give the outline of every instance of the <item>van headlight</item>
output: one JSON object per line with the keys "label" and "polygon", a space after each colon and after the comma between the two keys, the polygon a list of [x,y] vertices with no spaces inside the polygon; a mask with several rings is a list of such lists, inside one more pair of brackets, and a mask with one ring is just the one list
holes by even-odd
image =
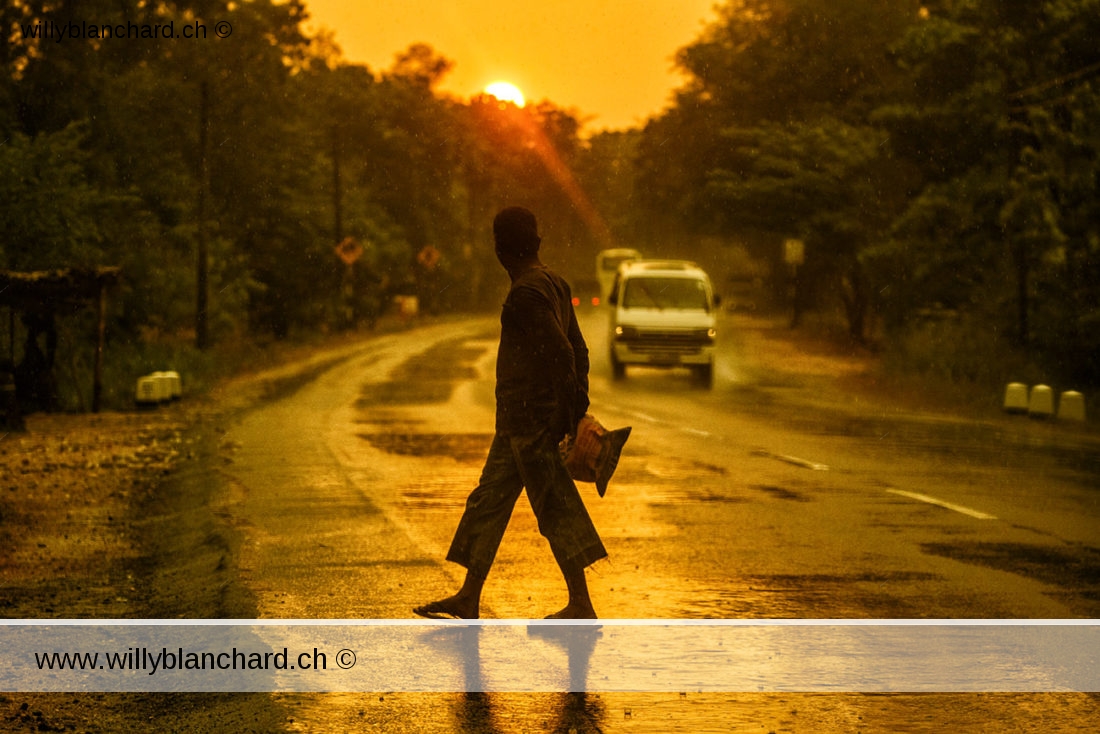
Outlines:
{"label": "van headlight", "polygon": [[634,327],[628,326],[616,325],[614,329],[614,335],[617,340],[629,340],[636,339],[638,335],[638,330]]}
{"label": "van headlight", "polygon": [[712,343],[716,340],[717,334],[717,330],[712,327],[707,329],[700,329],[695,332],[695,337],[700,341],[704,343]]}

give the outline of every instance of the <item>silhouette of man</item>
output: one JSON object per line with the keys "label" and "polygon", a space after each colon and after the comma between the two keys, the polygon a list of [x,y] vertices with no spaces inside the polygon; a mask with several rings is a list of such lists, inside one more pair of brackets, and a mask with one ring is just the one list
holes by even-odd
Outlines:
{"label": "silhouette of man", "polygon": [[455,595],[413,609],[416,614],[431,618],[478,618],[481,592],[515,505],[525,487],[542,535],[546,537],[568,587],[567,606],[547,618],[563,619],[596,619],[585,577],[585,567],[608,556],[579,493],[560,457],[559,441],[574,430],[588,407],[588,350],[577,323],[567,282],[539,261],[540,240],[534,215],[524,208],[512,207],[502,210],[493,221],[496,255],[512,281],[502,309],[496,372],[496,430],[479,482],[469,497],[446,559],[467,568],[464,584]]}

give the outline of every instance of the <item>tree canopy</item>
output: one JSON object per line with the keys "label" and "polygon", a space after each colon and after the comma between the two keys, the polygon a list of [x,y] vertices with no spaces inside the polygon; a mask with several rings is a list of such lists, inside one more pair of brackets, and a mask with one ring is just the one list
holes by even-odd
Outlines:
{"label": "tree canopy", "polygon": [[[74,264],[121,264],[125,276],[123,328],[183,332],[195,329],[196,288],[210,292],[204,320],[217,335],[336,327],[347,323],[349,283],[359,313],[375,312],[392,293],[416,293],[435,305],[475,306],[484,294],[468,287],[467,272],[486,259],[485,230],[493,208],[519,200],[539,209],[547,226],[573,237],[580,214],[559,192],[548,159],[570,170],[580,125],[570,113],[546,103],[522,110],[480,100],[465,102],[441,95],[436,88],[454,64],[423,43],[414,43],[382,71],[344,61],[325,37],[311,38],[302,29],[308,13],[303,3],[266,0],[147,3],[134,0],[82,3],[80,15],[108,27],[203,27],[200,38],[42,38],[74,18],[68,5],[27,0],[0,10],[8,36],[0,82],[0,125],[6,144],[0,148],[4,267],[34,269]],[[340,261],[333,248],[348,237],[362,243],[364,255],[351,267]],[[530,146],[535,133],[549,141],[554,155],[543,161]],[[427,274],[416,255],[429,245],[442,255]],[[216,21],[231,23],[232,33],[223,38],[213,35]]]}
{"label": "tree canopy", "polygon": [[805,240],[807,257],[798,281],[800,290],[812,280],[816,292],[803,294],[796,303],[837,295],[844,304],[853,337],[864,338],[871,313],[878,313],[888,329],[902,329],[929,308],[956,313],[1006,335],[1050,363],[1076,364],[1074,371],[1097,380],[1100,355],[1097,205],[1098,147],[1096,106],[1100,56],[1095,43],[1100,7],[1095,0],[887,2],[848,0],[825,4],[806,0],[730,0],[719,7],[718,20],[677,57],[688,79],[672,105],[646,125],[636,161],[639,197],[655,219],[676,221],[696,232],[755,242],[778,263],[779,242],[792,237]]}
{"label": "tree canopy", "polygon": [[[70,3],[23,0],[0,7],[8,42],[0,52],[0,266],[19,270],[118,265],[125,285],[113,329],[122,335],[192,335],[209,328],[214,339],[345,327],[373,319],[393,294],[417,294],[433,310],[495,305],[487,227],[495,208],[517,202],[536,209],[568,275],[586,277],[598,248],[619,244],[657,252],[670,243],[734,243],[769,266],[778,290],[787,280],[781,244],[790,238],[805,242],[805,262],[798,270],[795,311],[841,303],[851,337],[911,330],[928,311],[956,314],[1045,362],[1100,383],[1100,49],[1100,0],[725,0],[710,25],[675,57],[685,79],[666,109],[637,129],[587,133],[580,113],[543,100],[520,108],[483,95],[462,101],[438,91],[455,62],[416,42],[383,70],[347,62],[326,36],[306,33],[307,6],[298,0],[89,1],[80,4],[81,16],[115,26],[205,28],[204,38],[47,38],[51,24],[72,22]],[[352,266],[341,261],[334,248],[349,238],[364,248]],[[212,33],[218,20],[232,25],[226,38]]]}

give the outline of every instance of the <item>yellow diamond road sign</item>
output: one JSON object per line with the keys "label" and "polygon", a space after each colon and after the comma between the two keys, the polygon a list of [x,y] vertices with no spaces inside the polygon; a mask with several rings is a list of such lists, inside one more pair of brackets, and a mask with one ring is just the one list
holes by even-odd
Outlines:
{"label": "yellow diamond road sign", "polygon": [[354,238],[348,237],[335,247],[335,251],[338,257],[349,266],[353,264],[363,254],[364,248]]}

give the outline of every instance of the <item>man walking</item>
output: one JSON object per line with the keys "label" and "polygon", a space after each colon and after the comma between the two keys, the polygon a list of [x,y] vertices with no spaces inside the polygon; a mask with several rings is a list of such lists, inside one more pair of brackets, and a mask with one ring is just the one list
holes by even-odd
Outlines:
{"label": "man walking", "polygon": [[574,313],[568,284],[539,260],[540,239],[534,214],[524,208],[512,207],[502,210],[492,222],[497,257],[511,279],[511,287],[502,307],[496,378],[496,431],[477,487],[470,494],[446,559],[467,568],[465,580],[457,594],[413,609],[417,615],[432,618],[478,619],[482,589],[518,498],[525,487],[541,533],[548,540],[569,592],[566,607],[548,617],[558,619],[596,619],[585,576],[585,567],[608,556],[579,494],[560,457],[559,442],[568,433],[572,433],[588,408],[588,351]]}

